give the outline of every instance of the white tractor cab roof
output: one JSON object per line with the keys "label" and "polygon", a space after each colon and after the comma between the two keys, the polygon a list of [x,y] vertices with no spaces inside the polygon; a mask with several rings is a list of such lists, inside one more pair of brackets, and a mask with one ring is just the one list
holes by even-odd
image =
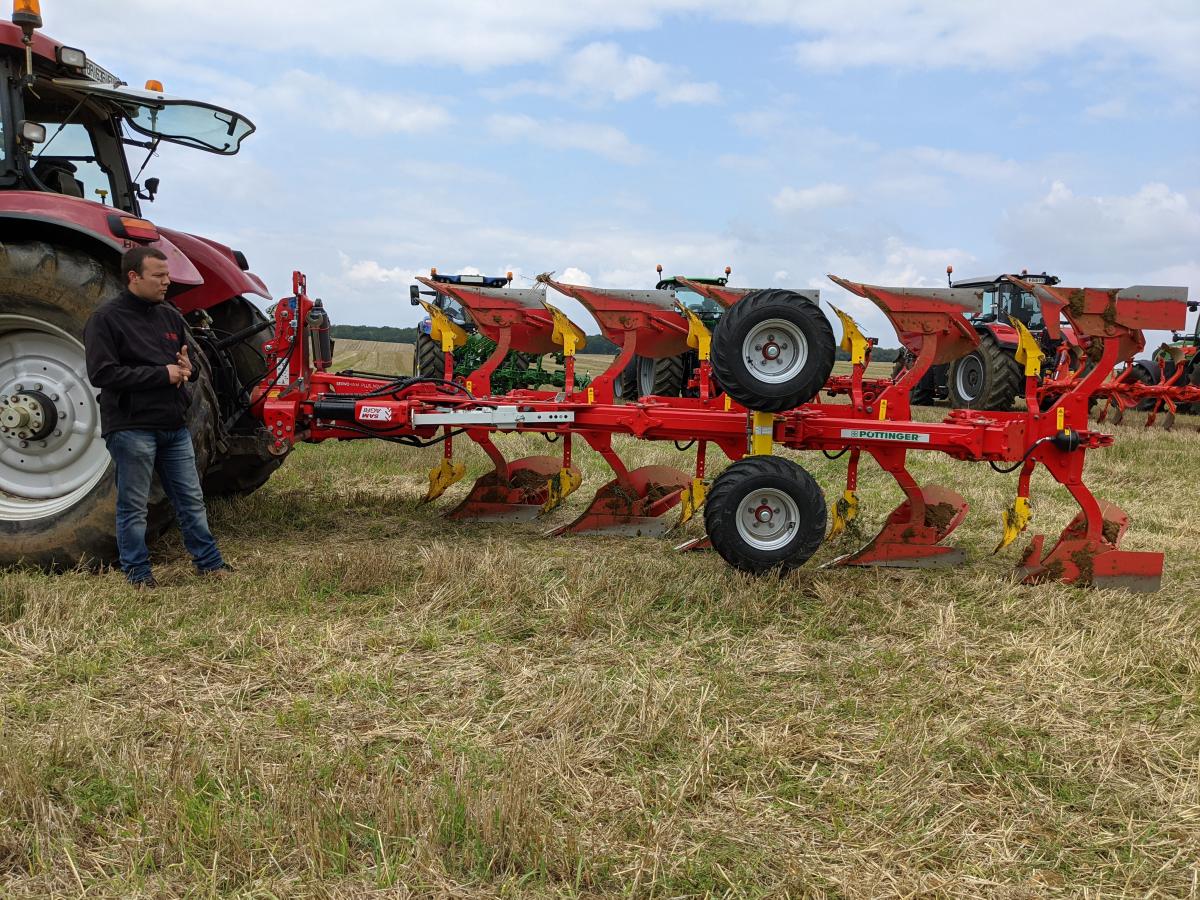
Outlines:
{"label": "white tractor cab roof", "polygon": [[98,82],[88,79],[54,78],[52,83],[66,90],[78,92],[117,104],[130,127],[151,138],[224,155],[236,155],[243,140],[255,131],[255,126],[241,114],[209,103],[173,97],[158,91],[135,89],[124,85]]}

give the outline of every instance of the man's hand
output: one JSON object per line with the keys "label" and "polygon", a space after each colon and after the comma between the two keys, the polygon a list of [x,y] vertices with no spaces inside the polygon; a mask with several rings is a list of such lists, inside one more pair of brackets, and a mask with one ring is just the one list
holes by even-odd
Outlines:
{"label": "man's hand", "polygon": [[193,371],[193,367],[189,358],[188,351],[188,347],[185,343],[177,354],[176,364],[185,371],[185,380],[190,380]]}
{"label": "man's hand", "polygon": [[170,379],[171,385],[181,386],[187,379],[190,370],[185,370],[182,366],[171,364],[166,366]]}

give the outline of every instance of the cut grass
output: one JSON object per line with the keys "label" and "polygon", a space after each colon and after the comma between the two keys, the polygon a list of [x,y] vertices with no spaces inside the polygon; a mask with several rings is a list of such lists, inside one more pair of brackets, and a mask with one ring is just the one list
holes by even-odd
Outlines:
{"label": "cut grass", "polygon": [[[589,537],[543,539],[541,530],[577,514],[608,475],[596,454],[577,452],[586,486],[545,524],[498,526],[446,523],[439,515],[468,489],[466,481],[433,506],[418,503],[437,453],[366,442],[300,448],[264,489],[245,499],[211,505],[213,528],[239,574],[217,585],[193,578],[176,534],[153,549],[160,591],[135,595],[118,575],[0,573],[0,892],[6,896],[698,896],[1196,896],[1200,839],[1200,561],[1196,546],[1196,419],[1180,420],[1176,433],[1120,427],[1116,447],[1089,455],[1088,484],[1132,515],[1125,547],[1167,552],[1165,589],[1153,596],[1014,583],[1008,574],[1020,548],[990,556],[1016,478],[936,455],[913,455],[917,479],[952,484],[973,506],[954,539],[972,555],[967,567],[945,572],[805,568],[785,577],[745,578],[710,554],[672,554],[669,541]],[[1055,535],[1075,512],[1064,490],[1035,478],[1034,527]],[[884,474],[863,467],[864,533],[879,525],[901,496]],[[630,464],[690,464],[691,454],[627,440],[619,444]],[[794,453],[832,495],[840,492],[845,463]],[[507,436],[498,441],[509,457],[557,450],[537,437]],[[487,470],[484,456],[460,443],[472,477]],[[854,543],[822,549],[820,564]]]}

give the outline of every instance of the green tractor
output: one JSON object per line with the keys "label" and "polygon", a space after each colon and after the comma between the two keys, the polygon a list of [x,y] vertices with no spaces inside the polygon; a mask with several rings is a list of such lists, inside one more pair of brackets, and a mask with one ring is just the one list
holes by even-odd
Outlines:
{"label": "green tractor", "polygon": [[[410,288],[410,302],[417,307],[425,297],[468,333],[467,342],[454,351],[454,378],[463,378],[478,369],[496,349],[496,343],[479,332],[468,311],[455,301],[433,291],[425,291],[413,284]],[[532,389],[548,387],[565,388],[564,371],[545,369],[545,357],[510,351],[491,378],[492,392],[498,395],[521,389]],[[426,316],[418,325],[414,351],[412,373],[414,377],[442,379],[445,372],[445,353],[431,335],[432,320]],[[429,277],[435,282],[504,289],[511,284],[512,274],[498,277],[469,274],[447,275],[433,271]],[[590,381],[589,377],[576,374],[575,387],[585,387]],[[551,356],[560,365],[564,362],[561,354]]]}
{"label": "green tractor", "polygon": [[[676,356],[656,359],[635,355],[614,384],[616,396],[633,401],[642,396],[696,396],[698,391],[690,385],[699,367],[699,359],[696,349]],[[695,314],[711,331],[726,309],[710,298],[703,297],[684,285],[681,279],[694,283],[723,287],[727,285],[731,269],[727,266],[722,277],[662,276],[663,266],[657,265],[658,279],[655,289],[673,291],[678,302]]]}

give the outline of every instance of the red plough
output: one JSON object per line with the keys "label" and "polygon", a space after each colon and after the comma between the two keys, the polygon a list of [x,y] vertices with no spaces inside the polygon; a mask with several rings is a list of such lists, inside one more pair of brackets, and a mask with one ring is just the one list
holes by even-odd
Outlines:
{"label": "red plough", "polygon": [[[967,514],[964,498],[946,486],[919,485],[906,466],[909,451],[939,452],[1019,474],[1015,501],[1004,515],[1003,549],[1025,530],[1031,516],[1030,479],[1040,463],[1073,495],[1081,510],[1047,553],[1044,535],[1034,536],[1016,571],[1025,580],[1152,590],[1162,576],[1163,554],[1127,552],[1118,547],[1129,520],[1120,509],[1097,500],[1082,482],[1086,452],[1112,444],[1112,436],[1089,430],[1088,397],[1142,340],[1141,328],[1180,328],[1187,311],[1176,289],[1075,290],[1018,283],[1039,297],[1047,322],[1065,315],[1077,332],[1103,346],[1095,365],[1043,408],[1039,397],[1040,347],[1025,330],[1017,359],[1025,366],[1027,410],[1008,412],[953,411],[941,422],[911,421],[907,391],[925,367],[970,351],[977,338],[964,317],[979,301],[970,291],[887,288],[834,279],[839,285],[879,305],[916,361],[904,378],[875,392],[863,388],[871,342],[843,315],[843,345],[851,351],[850,404],[816,402],[832,370],[835,340],[828,321],[811,298],[780,290],[749,291],[735,299],[711,336],[694,319],[647,292],[604,291],[542,280],[592,308],[606,335],[624,349],[605,374],[612,375],[633,354],[678,353],[681,346],[695,346],[703,360],[700,398],[647,398],[618,405],[605,390],[528,391],[486,397],[440,380],[397,377],[393,380],[330,373],[314,363],[306,335],[312,307],[297,276],[295,297],[276,308],[277,337],[267,348],[284,386],[256,399],[282,453],[294,441],[373,437],[425,447],[463,430],[491,454],[496,470],[478,482],[469,499],[474,514],[525,515],[554,502],[556,479],[571,471],[570,438],[579,434],[605,457],[615,474],[580,518],[557,532],[606,531],[652,535],[666,530],[664,514],[682,501],[686,513],[704,507],[707,540],[729,563],[747,572],[792,568],[807,561],[826,537],[827,511],[822,492],[810,475],[794,462],[772,454],[773,447],[850,453],[846,491],[835,507],[833,537],[857,507],[858,462],[866,453],[895,478],[905,496],[872,542],[834,561],[838,565],[930,566],[961,562],[963,551],[944,543]],[[536,346],[547,337],[564,352],[570,372],[582,333],[542,299],[540,311],[526,298],[503,311],[523,310],[508,325],[510,346]],[[695,475],[661,465],[628,470],[612,448],[612,436],[622,434],[655,441],[699,442]],[[563,439],[563,460],[538,457],[517,470],[490,445],[493,432],[533,432]],[[705,480],[705,448],[714,443],[733,461],[709,487]],[[459,287],[455,299],[486,314],[502,299]],[[503,487],[496,510],[487,488]],[[454,342],[448,326],[438,332],[446,345]],[[710,397],[714,377],[726,394]]]}

